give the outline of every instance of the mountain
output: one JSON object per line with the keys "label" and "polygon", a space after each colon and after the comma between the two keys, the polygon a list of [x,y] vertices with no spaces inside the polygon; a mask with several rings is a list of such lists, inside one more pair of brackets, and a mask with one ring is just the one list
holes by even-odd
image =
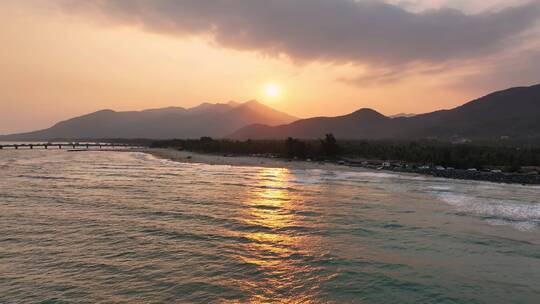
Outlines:
{"label": "mountain", "polygon": [[455,138],[466,138],[472,140],[490,140],[504,138],[521,139],[519,140],[540,139],[540,85],[526,87],[518,87],[496,92],[472,101],[453,109],[439,111],[407,117],[387,117],[373,110],[363,109],[347,115],[335,117],[320,117],[305,119],[274,127],[261,124],[252,125],[240,129],[229,136],[236,139],[258,139],[295,137],[300,138],[320,138],[327,133],[333,133],[337,138],[350,139],[410,139],[437,138],[443,140],[451,140]]}
{"label": "mountain", "polygon": [[412,117],[417,115],[418,114],[408,113],[399,113],[397,114],[392,115],[388,116],[391,118],[408,117]]}
{"label": "mountain", "polygon": [[318,138],[327,133],[332,133],[339,138],[358,138],[373,139],[387,136],[385,135],[392,131],[392,119],[370,109],[362,109],[347,115],[335,117],[318,117],[299,120],[292,123],[273,127],[261,124],[257,124],[245,127],[239,130],[229,137],[243,139],[276,139],[285,138],[290,136],[300,138]]}
{"label": "mountain", "polygon": [[250,101],[243,103],[230,102],[225,104],[221,103],[216,104],[204,103],[196,107],[187,109],[179,107],[172,107],[139,111],[118,112],[111,110],[103,110],[60,122],[48,129],[32,132],[0,136],[0,141],[15,140],[42,140],[65,139],[147,138],[156,139],[185,138],[198,138],[202,136],[221,137],[249,124],[260,123],[267,125],[276,125],[293,122],[296,118],[271,108],[255,101]]}
{"label": "mountain", "polygon": [[305,138],[321,138],[327,133],[333,133],[337,138],[348,139],[408,139],[436,138],[442,140],[489,140],[507,138],[525,141],[540,141],[540,85],[526,87],[518,87],[496,92],[472,101],[456,108],[411,116],[388,117],[370,109],[362,109],[346,115],[335,117],[318,117],[298,120],[291,116],[254,101],[242,103],[205,103],[193,108],[172,107],[139,111],[118,112],[111,110],[103,110],[61,122],[48,129],[32,132],[0,136],[0,141],[15,140],[89,139],[124,138],[147,138],[156,139],[214,137],[228,137],[236,139],[280,139],[288,137]]}

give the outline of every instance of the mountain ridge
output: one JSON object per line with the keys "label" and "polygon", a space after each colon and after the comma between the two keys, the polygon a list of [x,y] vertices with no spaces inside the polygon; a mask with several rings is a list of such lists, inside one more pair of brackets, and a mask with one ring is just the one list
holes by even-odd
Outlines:
{"label": "mountain ridge", "polygon": [[242,103],[231,102],[225,103],[203,103],[193,108],[170,107],[137,111],[117,111],[105,109],[59,122],[50,128],[31,132],[0,136],[0,140],[24,140],[138,138],[159,139],[211,137],[237,139],[281,139],[289,137],[304,138],[320,138],[329,132],[342,139],[398,139],[403,140],[428,139],[438,139],[446,141],[461,140],[488,140],[504,138],[517,138],[525,140],[540,140],[540,84],[535,85],[516,87],[494,92],[473,100],[451,109],[447,109],[411,116],[388,117],[372,109],[362,108],[351,113],[333,117],[317,117],[298,119],[253,100]]}
{"label": "mountain ridge", "polygon": [[452,140],[456,138],[464,138],[488,140],[504,137],[521,138],[540,138],[540,85],[516,87],[494,92],[473,100],[455,108],[416,115],[409,117],[388,117],[372,109],[361,109],[349,114],[333,117],[318,117],[296,121],[292,123],[272,127],[259,124],[242,128],[231,134],[227,137],[234,139],[280,139],[288,137],[307,138],[319,138],[328,133],[333,133],[337,138],[348,139],[416,139],[428,138],[433,139]]}
{"label": "mountain ridge", "polygon": [[114,138],[146,138],[157,139],[180,138],[197,138],[203,136],[222,137],[241,127],[258,122],[272,125],[276,125],[291,122],[297,118],[269,107],[256,101],[249,101],[245,103],[230,102],[226,103],[203,103],[193,108],[169,107],[136,111],[116,111],[109,109],[105,109],[61,121],[48,128],[36,131],[0,136],[0,140],[41,140],[64,139],[84,139],[97,138],[101,139]]}

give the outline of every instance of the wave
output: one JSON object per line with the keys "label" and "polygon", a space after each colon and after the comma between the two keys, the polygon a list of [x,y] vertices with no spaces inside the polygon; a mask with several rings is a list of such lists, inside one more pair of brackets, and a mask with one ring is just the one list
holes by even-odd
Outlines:
{"label": "wave", "polygon": [[490,219],[486,220],[486,222],[491,225],[496,226],[510,226],[520,231],[531,231],[535,230],[540,223],[539,222],[531,221],[514,221],[498,219]]}
{"label": "wave", "polygon": [[486,220],[489,224],[496,225],[509,225],[521,231],[529,231],[534,229],[540,225],[540,203],[536,203],[506,200],[501,200],[481,198],[448,192],[440,192],[436,195],[445,202],[455,207],[461,212],[481,217]]}
{"label": "wave", "polygon": [[70,178],[61,176],[49,176],[31,175],[19,175],[16,177],[31,179],[35,179],[54,180],[63,180],[72,179],[74,178]]}

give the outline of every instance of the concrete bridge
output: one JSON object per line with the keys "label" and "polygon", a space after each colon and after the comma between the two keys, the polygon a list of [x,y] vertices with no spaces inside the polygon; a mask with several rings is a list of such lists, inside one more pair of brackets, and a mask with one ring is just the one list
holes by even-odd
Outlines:
{"label": "concrete bridge", "polygon": [[143,146],[135,145],[131,144],[111,143],[54,143],[48,142],[46,143],[30,143],[4,144],[0,144],[0,150],[9,149],[50,149],[48,148],[57,149],[88,149],[92,148],[99,149],[134,148],[143,148]]}

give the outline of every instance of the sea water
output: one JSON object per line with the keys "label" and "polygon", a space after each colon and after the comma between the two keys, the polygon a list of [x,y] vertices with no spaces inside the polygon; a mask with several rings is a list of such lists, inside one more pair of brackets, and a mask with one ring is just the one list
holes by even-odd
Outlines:
{"label": "sea water", "polygon": [[249,167],[219,166],[173,162],[134,152],[67,152],[63,150],[2,150],[0,154],[0,303],[362,303],[540,303],[540,187],[442,179],[409,174]]}

